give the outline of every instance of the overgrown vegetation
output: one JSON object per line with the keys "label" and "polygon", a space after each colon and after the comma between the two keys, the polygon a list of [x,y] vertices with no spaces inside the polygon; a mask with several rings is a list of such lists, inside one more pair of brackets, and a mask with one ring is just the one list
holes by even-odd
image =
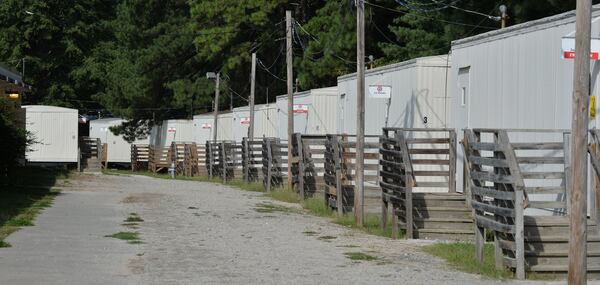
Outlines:
{"label": "overgrown vegetation", "polygon": [[132,223],[143,222],[144,220],[136,213],[130,213],[128,217],[123,221],[126,223]]}
{"label": "overgrown vegetation", "polygon": [[494,249],[492,244],[485,244],[484,251],[484,262],[480,263],[476,261],[474,256],[475,248],[473,243],[458,242],[456,243],[437,243],[432,245],[424,246],[423,250],[430,254],[441,258],[447,261],[449,265],[459,270],[471,273],[475,273],[494,278],[510,278],[514,274],[506,269],[496,269],[494,258]]}
{"label": "overgrown vegetation", "polygon": [[18,123],[18,119],[25,120],[24,116],[21,117],[21,111],[16,104],[16,103],[0,95],[0,132],[1,136],[0,143],[0,186],[10,183],[14,175],[14,169],[16,169],[18,165],[18,160],[24,156],[28,144],[32,142],[30,137],[28,140],[28,136],[23,124],[21,127]]}
{"label": "overgrown vegetation", "polygon": [[12,233],[25,226],[32,226],[36,217],[43,209],[51,206],[54,199],[59,193],[60,189],[54,187],[59,179],[64,179],[68,177],[68,171],[61,169],[52,169],[28,167],[26,168],[18,168],[12,173],[10,185],[4,185],[0,186],[0,247],[4,247],[11,246],[3,240]]}

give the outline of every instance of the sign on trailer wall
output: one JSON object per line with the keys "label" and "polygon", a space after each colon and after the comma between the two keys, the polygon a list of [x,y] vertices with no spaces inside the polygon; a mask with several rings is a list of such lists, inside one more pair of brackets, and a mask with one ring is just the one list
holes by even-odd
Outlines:
{"label": "sign on trailer wall", "polygon": [[388,85],[370,85],[369,88],[369,97],[374,98],[388,99],[392,97],[391,96],[392,87]]}
{"label": "sign on trailer wall", "polygon": [[211,129],[212,127],[213,126],[209,123],[203,123],[201,126],[202,129]]}
{"label": "sign on trailer wall", "polygon": [[240,120],[240,124],[250,124],[250,118],[248,117],[241,117]]}
{"label": "sign on trailer wall", "polygon": [[172,133],[176,132],[176,128],[174,127],[169,127],[167,131],[170,133]]}
{"label": "sign on trailer wall", "polygon": [[294,104],[293,107],[293,113],[308,113],[308,105],[302,104]]}
{"label": "sign on trailer wall", "polygon": [[[562,58],[567,59],[575,59],[575,37],[562,37]],[[599,60],[600,56],[600,39],[596,38],[591,38],[591,45],[590,60]]]}

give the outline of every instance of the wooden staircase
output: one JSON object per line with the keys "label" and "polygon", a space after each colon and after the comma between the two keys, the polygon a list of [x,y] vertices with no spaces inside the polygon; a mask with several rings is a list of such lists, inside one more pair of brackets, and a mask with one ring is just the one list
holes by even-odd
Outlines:
{"label": "wooden staircase", "polygon": [[[456,135],[453,129],[428,129],[384,128],[384,134],[380,139],[380,185],[382,193],[382,216],[386,216],[390,205],[393,212],[393,237],[397,236],[398,228],[406,230],[406,238],[452,240],[472,240],[474,235],[472,211],[468,205],[468,195],[455,192]],[[387,219],[382,219],[382,227],[387,227]]]}
{"label": "wooden staircase", "polygon": [[[566,273],[568,268],[569,236],[569,216],[525,216],[524,223],[525,263],[525,267],[527,271],[539,272]],[[597,224],[594,221],[588,220],[588,272],[600,272],[600,236],[596,231]]]}
{"label": "wooden staircase", "polygon": [[[473,236],[473,220],[471,211],[467,206],[466,197],[459,193],[413,193],[413,214],[414,238],[423,239],[458,240],[470,240]],[[405,223],[400,227],[405,229]]]}
{"label": "wooden staircase", "polygon": [[102,157],[105,152],[103,152],[103,146],[98,138],[81,137],[79,142],[81,154],[80,161],[80,171],[88,173],[100,173],[103,167],[102,164]]}

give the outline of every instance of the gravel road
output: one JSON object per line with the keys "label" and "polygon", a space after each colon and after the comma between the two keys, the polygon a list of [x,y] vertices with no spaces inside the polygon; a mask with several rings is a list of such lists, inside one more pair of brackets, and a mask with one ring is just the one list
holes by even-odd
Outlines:
{"label": "gravel road", "polygon": [[[288,208],[296,205],[271,201],[260,193],[248,192],[210,183],[157,179],[141,176],[81,175],[75,177],[56,200],[54,206],[44,211],[38,218],[34,227],[28,227],[10,236],[7,241],[12,244],[12,248],[0,249],[0,284],[344,284],[543,284],[536,282],[499,281],[452,270],[442,261],[421,252],[418,248],[427,242],[419,241],[392,240],[364,234]],[[104,237],[121,231],[138,231],[143,244],[130,244],[122,240]],[[131,213],[135,213],[144,220],[134,230],[122,223]],[[371,261],[354,261],[345,256],[350,252],[365,253],[378,258]]]}

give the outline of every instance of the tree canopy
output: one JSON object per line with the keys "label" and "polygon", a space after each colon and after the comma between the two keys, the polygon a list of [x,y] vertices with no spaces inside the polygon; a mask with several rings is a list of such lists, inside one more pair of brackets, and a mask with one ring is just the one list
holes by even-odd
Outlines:
{"label": "tree canopy", "polygon": [[[167,118],[188,118],[195,114],[211,111],[215,83],[205,77],[206,72],[220,72],[222,77],[220,106],[224,109],[247,104],[250,82],[251,53],[257,52],[258,63],[256,103],[274,101],[275,96],[285,92],[285,10],[293,10],[294,73],[300,90],[335,85],[338,76],[356,71],[356,23],[354,1],[347,0],[109,0],[3,0],[0,6],[0,61],[25,72],[24,79],[35,88],[24,100],[29,104],[47,104],[78,108],[81,113],[107,113],[130,120],[115,131],[130,139],[144,135],[153,124]],[[495,1],[455,0],[368,0],[366,4],[366,53],[369,65],[376,66],[423,56],[444,54],[449,51],[451,41],[500,28],[499,23],[492,18],[499,15],[498,7],[503,4],[508,7],[509,25],[515,24],[575,9],[575,1],[544,0],[536,1],[515,0]]]}

